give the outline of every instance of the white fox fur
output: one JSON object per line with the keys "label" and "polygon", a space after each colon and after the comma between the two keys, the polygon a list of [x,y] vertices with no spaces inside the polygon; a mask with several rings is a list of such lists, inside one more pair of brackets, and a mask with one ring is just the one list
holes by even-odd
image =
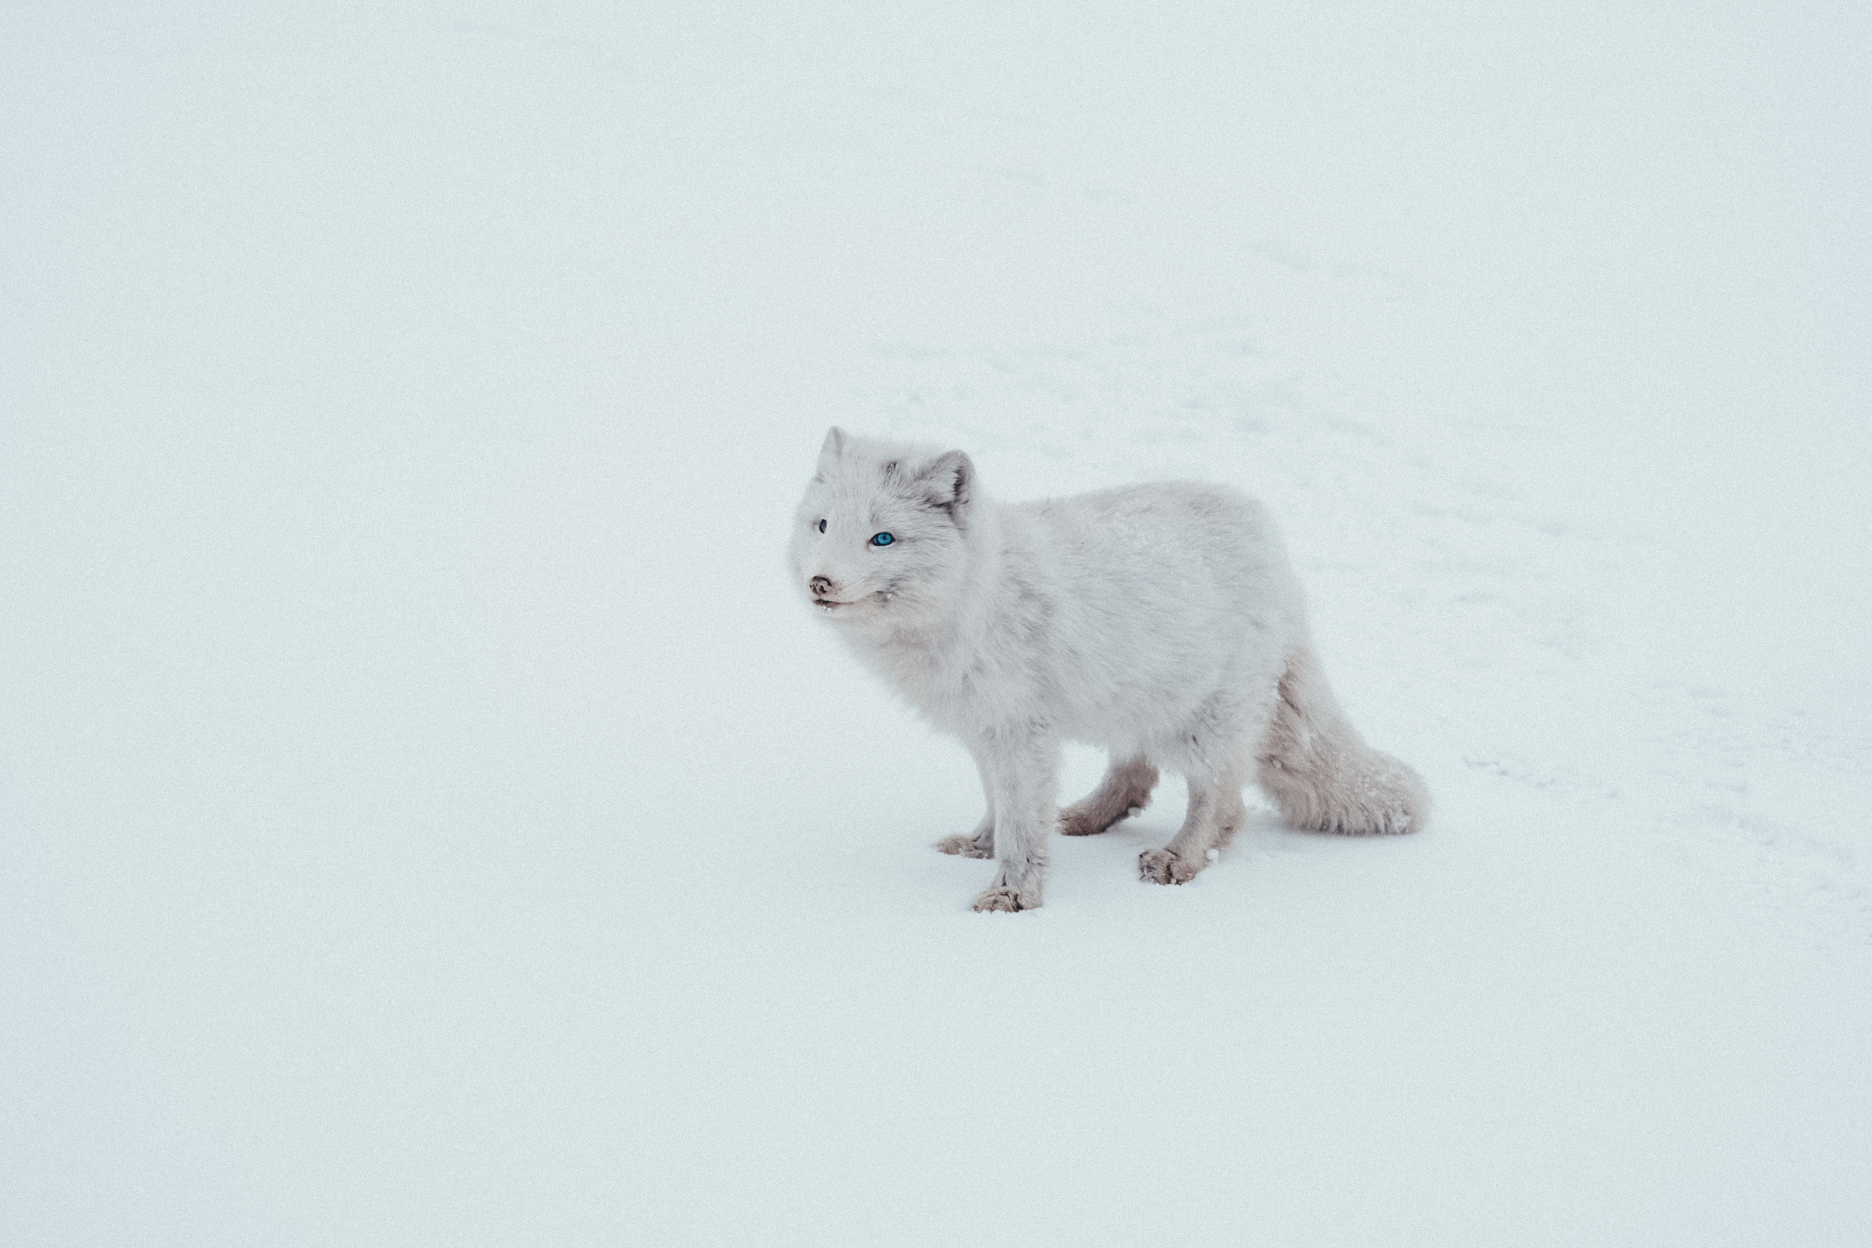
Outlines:
{"label": "white fox fur", "polygon": [[1303,594],[1272,521],[1259,503],[1227,487],[1186,481],[1132,486],[1065,498],[1001,506],[983,496],[967,454],[851,437],[835,427],[828,434],[795,521],[790,553],[796,582],[858,654],[928,718],[967,743],[980,772],[988,810],[974,831],[938,842],[942,852],[997,859],[996,873],[974,909],[1015,911],[1040,906],[1062,739],[1090,742],[1110,751],[1110,769],[1092,795],[1056,814],[1064,835],[1097,834],[1147,803],[1161,767],[1186,775],[1189,793],[1187,820],[1167,846],[1140,854],[1143,879],[1178,885],[1191,879],[1243,823],[1242,785],[1254,779],[1299,828],[1350,834],[1410,832],[1422,825],[1429,803],[1422,781],[1405,763],[1367,747],[1331,696],[1308,637]]}

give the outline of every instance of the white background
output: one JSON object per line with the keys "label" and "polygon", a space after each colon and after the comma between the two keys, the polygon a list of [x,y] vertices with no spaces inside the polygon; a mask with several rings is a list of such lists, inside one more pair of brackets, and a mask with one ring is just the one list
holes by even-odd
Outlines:
{"label": "white background", "polygon": [[[0,1242],[25,1245],[902,1244],[1862,1244],[1872,1240],[1872,555],[1872,227],[1868,20],[1862,5],[1181,5],[805,6],[10,4],[0,15]],[[1174,475],[1234,482],[1273,505],[1309,585],[1328,671],[1367,736],[1420,768],[1440,805],[1419,837],[1352,843],[1289,834],[1264,811],[1213,868],[1181,890],[1140,884],[1134,856],[1176,829],[1181,786],[1105,837],[1058,844],[1046,908],[1016,917],[967,912],[990,867],[928,848],[979,815],[969,760],[863,679],[785,582],[786,525],[826,424],[968,448],[989,491],[1015,498]],[[1089,786],[1101,760],[1074,752],[1065,788]]]}

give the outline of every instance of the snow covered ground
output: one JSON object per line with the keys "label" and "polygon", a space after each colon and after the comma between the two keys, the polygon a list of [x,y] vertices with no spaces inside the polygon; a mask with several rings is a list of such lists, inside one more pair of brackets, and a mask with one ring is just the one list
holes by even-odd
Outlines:
{"label": "snow covered ground", "polygon": [[[8,5],[0,23],[0,779],[0,1243],[42,1246],[751,1244],[1844,1245],[1872,1243],[1872,206],[1872,19],[1850,6],[1666,3],[1509,9],[1315,5],[613,6],[566,3]],[[1429,831],[1382,843],[1306,838],[1259,819],[1189,887],[1139,883],[1134,858],[1180,822],[1180,785],[1105,837],[1057,843],[1046,908],[1014,917],[967,911],[990,867],[929,848],[979,815],[971,763],[860,674],[784,583],[785,525],[827,423],[965,446],[992,492],[1015,498],[1173,475],[1228,480],[1269,500],[1308,582],[1327,670],[1366,735],[1419,767],[1439,802]],[[1101,760],[1078,751],[1064,788],[1089,786]]]}

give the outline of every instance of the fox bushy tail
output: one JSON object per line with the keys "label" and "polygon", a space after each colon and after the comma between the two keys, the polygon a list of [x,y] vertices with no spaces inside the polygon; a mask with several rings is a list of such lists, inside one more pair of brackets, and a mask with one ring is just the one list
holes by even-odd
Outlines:
{"label": "fox bushy tail", "polygon": [[1324,677],[1310,639],[1303,638],[1290,652],[1271,716],[1256,751],[1257,781],[1293,825],[1305,830],[1348,835],[1398,834],[1419,830],[1429,813],[1428,789],[1414,770],[1398,759],[1369,747],[1344,715]]}

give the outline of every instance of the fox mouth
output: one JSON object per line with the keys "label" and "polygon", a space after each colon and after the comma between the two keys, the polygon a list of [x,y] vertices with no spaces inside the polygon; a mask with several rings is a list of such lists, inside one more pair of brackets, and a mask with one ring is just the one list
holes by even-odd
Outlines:
{"label": "fox mouth", "polygon": [[835,613],[842,608],[853,607],[868,603],[880,608],[891,601],[896,595],[896,586],[893,584],[881,589],[861,594],[851,599],[837,599],[815,594],[811,598],[812,604],[830,613]]}

